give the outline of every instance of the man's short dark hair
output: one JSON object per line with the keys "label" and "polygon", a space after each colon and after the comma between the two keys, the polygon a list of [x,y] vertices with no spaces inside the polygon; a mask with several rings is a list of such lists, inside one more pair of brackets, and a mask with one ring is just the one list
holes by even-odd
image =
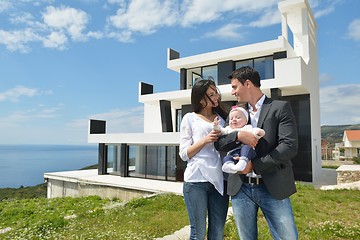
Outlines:
{"label": "man's short dark hair", "polygon": [[244,86],[244,84],[246,80],[250,80],[254,85],[255,86],[260,88],[261,85],[260,80],[260,76],[258,72],[253,68],[249,66],[243,66],[245,67],[241,67],[233,71],[228,77],[231,81],[231,79],[235,79],[239,80]]}

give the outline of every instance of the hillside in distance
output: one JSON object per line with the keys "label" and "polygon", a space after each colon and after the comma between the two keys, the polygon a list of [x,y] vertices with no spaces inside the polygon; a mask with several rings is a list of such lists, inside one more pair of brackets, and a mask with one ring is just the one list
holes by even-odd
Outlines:
{"label": "hillside in distance", "polygon": [[321,126],[321,137],[326,140],[330,143],[332,144],[340,142],[342,142],[342,141],[344,130],[360,130],[360,124],[354,124],[352,125],[325,125]]}

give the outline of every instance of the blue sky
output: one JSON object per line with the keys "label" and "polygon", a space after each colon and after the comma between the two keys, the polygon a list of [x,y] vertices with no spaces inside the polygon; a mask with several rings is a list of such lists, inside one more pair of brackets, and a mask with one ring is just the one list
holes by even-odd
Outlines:
{"label": "blue sky", "polygon": [[[88,118],[107,119],[109,133],[143,132],[143,107],[138,101],[138,83],[142,81],[154,85],[154,92],[174,91],[179,89],[179,74],[166,68],[167,47],[179,51],[182,57],[275,39],[281,34],[280,15],[277,8],[278,1],[264,0],[170,0],[166,1],[150,0],[0,0],[0,144],[87,144]],[[318,33],[321,124],[325,125],[356,124],[360,123],[360,84],[358,71],[360,67],[360,0],[309,0],[318,26]]]}

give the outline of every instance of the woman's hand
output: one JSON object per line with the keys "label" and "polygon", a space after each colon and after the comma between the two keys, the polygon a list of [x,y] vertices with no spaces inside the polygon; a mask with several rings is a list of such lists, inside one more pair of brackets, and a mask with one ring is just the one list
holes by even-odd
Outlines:
{"label": "woman's hand", "polygon": [[207,143],[211,143],[217,141],[221,133],[220,131],[212,130],[208,135],[204,137],[204,141],[207,145]]}
{"label": "woman's hand", "polygon": [[206,144],[211,143],[212,143],[218,140],[218,139],[222,132],[213,130],[201,140],[196,142],[190,146],[188,147],[187,152],[188,157],[191,158],[205,146]]}

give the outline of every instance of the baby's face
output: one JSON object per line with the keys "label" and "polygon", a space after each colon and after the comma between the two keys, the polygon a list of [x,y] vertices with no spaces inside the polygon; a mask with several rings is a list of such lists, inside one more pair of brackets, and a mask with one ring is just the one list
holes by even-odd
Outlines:
{"label": "baby's face", "polygon": [[241,112],[237,110],[233,110],[235,111],[230,112],[229,117],[229,124],[230,128],[240,128],[246,125],[247,121],[245,115]]}

